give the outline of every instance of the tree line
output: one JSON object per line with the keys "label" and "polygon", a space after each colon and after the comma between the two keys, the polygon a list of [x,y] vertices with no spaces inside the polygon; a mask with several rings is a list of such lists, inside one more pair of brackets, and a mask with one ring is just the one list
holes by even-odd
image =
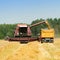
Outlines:
{"label": "tree line", "polygon": [[[0,39],[3,39],[7,36],[13,37],[14,35],[14,31],[16,27],[16,24],[0,24]],[[58,36],[60,35],[60,18],[56,19],[58,18],[51,19],[53,18],[50,18],[46,19],[50,25],[52,29],[53,27],[55,31],[55,35]],[[32,36],[36,36],[41,32],[39,31],[43,28],[47,28],[47,25],[45,24],[42,24],[35,26],[31,28],[32,34]],[[41,21],[45,21],[45,19],[44,19],[40,18],[42,19],[37,19],[33,21],[32,21],[30,25],[37,23]]]}

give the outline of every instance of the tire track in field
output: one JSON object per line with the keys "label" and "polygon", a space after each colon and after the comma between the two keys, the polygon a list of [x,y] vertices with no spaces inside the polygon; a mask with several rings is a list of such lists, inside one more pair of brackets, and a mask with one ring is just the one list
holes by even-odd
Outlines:
{"label": "tire track in field", "polygon": [[51,59],[51,55],[50,55],[49,51],[46,50],[43,46],[43,44],[39,44],[39,52],[40,52],[38,56],[38,59],[41,60],[40,58],[44,59],[42,60],[49,59],[47,60]]}
{"label": "tire track in field", "polygon": [[60,48],[56,48],[58,47],[51,43],[47,45],[51,48],[49,48],[50,50],[51,56],[52,54],[53,59],[60,60]]}
{"label": "tire track in field", "polygon": [[44,45],[43,43],[43,48],[47,50],[50,54],[52,58],[52,60],[60,60],[60,49],[56,47],[53,43],[45,43]]}

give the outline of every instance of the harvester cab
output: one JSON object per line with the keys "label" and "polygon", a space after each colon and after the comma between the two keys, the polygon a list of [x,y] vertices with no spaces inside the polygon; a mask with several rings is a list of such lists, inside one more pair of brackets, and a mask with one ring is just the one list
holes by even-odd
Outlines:
{"label": "harvester cab", "polygon": [[31,31],[28,25],[26,24],[17,24],[17,26],[15,30],[14,36],[17,37],[30,37],[31,35]]}

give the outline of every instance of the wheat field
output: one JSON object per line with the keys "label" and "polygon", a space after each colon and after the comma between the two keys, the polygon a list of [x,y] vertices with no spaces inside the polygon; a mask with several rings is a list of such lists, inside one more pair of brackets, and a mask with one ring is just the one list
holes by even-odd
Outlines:
{"label": "wheat field", "polygon": [[11,42],[3,40],[0,40],[0,60],[60,60],[60,38],[55,38],[54,41],[54,43],[44,43],[40,44],[42,43],[36,41],[30,42],[27,44],[20,44],[20,42]]}

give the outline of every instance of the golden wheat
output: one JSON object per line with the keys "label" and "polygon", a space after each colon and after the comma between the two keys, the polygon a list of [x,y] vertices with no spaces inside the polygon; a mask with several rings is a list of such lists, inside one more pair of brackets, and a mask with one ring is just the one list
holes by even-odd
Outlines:
{"label": "golden wheat", "polygon": [[0,40],[0,60],[60,60],[60,38],[56,38],[54,41],[54,43],[45,43],[41,44],[41,43],[36,41],[32,42],[30,42],[27,44],[21,44],[18,42],[11,42],[3,40]]}

